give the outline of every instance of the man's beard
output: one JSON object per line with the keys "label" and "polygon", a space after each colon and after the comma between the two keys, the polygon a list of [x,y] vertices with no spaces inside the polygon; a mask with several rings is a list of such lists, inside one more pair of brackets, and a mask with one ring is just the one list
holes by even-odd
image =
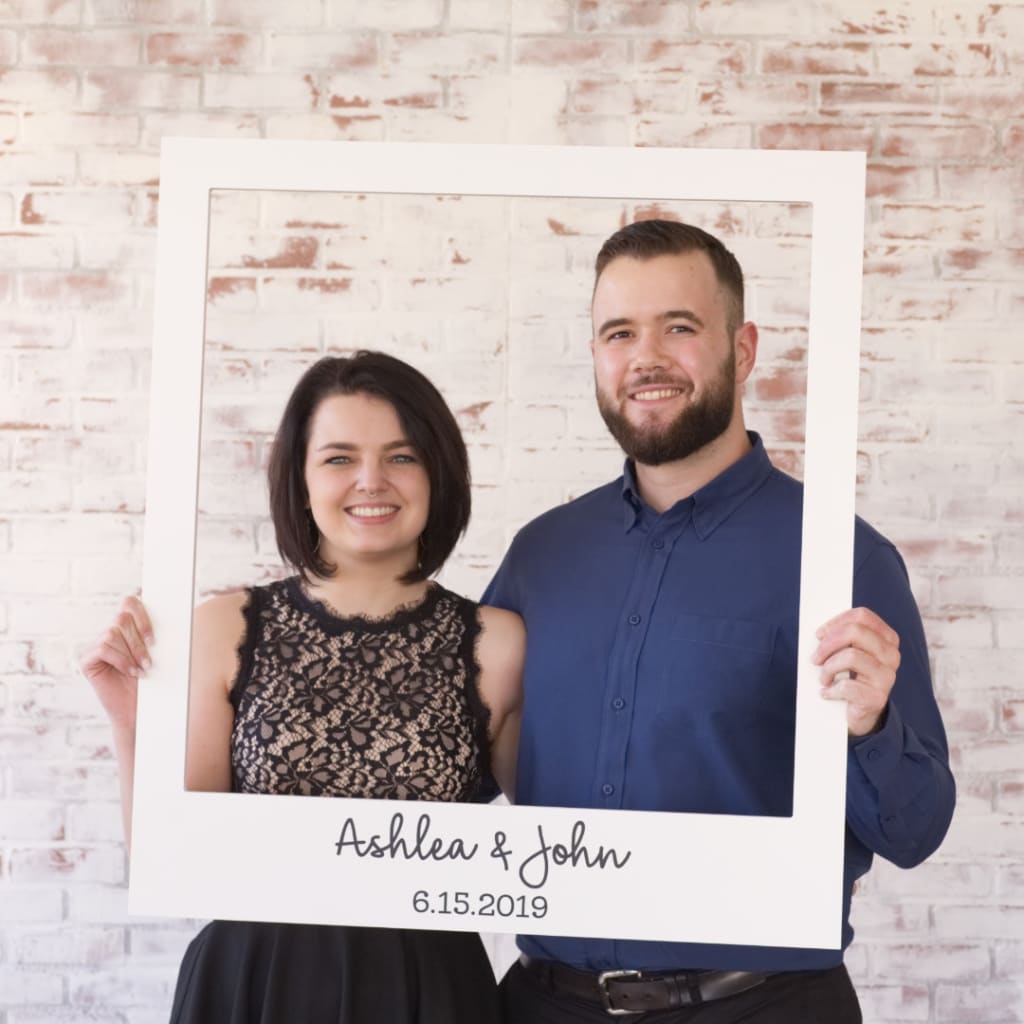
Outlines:
{"label": "man's beard", "polygon": [[[700,399],[691,401],[671,422],[659,428],[648,425],[635,425],[597,388],[597,399],[599,410],[610,432],[629,458],[640,464],[654,466],[686,458],[712,442],[724,433],[732,420],[735,404],[735,354],[731,349],[718,374],[710,381],[707,389]],[[670,379],[654,376],[637,381],[633,386],[676,386]]]}

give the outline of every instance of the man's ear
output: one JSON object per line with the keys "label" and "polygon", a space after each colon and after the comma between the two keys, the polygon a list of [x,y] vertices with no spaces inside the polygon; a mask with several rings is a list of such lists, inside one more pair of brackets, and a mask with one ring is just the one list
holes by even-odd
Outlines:
{"label": "man's ear", "polygon": [[756,361],[758,342],[758,333],[756,325],[749,321],[741,325],[734,337],[734,346],[736,366],[736,378],[737,384],[744,383],[754,368]]}

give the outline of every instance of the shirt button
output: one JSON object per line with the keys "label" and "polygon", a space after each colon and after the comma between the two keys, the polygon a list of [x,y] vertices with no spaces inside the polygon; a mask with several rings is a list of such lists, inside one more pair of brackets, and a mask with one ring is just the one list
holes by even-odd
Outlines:
{"label": "shirt button", "polygon": [[660,539],[656,539],[652,543],[653,548],[657,550],[661,550],[664,546],[664,541]]}
{"label": "shirt button", "polygon": [[616,697],[612,703],[612,707],[616,710],[622,710],[625,706],[625,700],[620,697]]}
{"label": "shirt button", "polygon": [[638,625],[641,621],[641,616],[636,614],[631,614],[628,619],[629,624],[634,625]]}
{"label": "shirt button", "polygon": [[874,749],[869,752],[867,756],[869,761],[876,761],[881,755],[877,749]]}
{"label": "shirt button", "polygon": [[602,793],[606,796],[612,795],[615,791],[615,787],[609,783],[605,783],[602,787]]}

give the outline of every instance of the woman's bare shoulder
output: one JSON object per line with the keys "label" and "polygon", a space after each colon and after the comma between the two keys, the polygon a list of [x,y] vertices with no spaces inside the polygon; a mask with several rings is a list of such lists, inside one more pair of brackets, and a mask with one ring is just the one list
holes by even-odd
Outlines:
{"label": "woman's bare shoulder", "polygon": [[479,605],[478,610],[481,622],[484,628],[503,634],[507,637],[525,636],[525,625],[519,615],[511,611],[494,606],[486,605]]}
{"label": "woman's bare shoulder", "polygon": [[480,605],[478,611],[481,627],[481,633],[478,645],[478,654],[481,668],[485,674],[496,671],[502,674],[511,673],[517,676],[521,673],[526,643],[526,628],[520,616],[510,611],[492,606]]}
{"label": "woman's bare shoulder", "polygon": [[217,595],[204,601],[195,608],[193,620],[193,643],[195,648],[204,650],[207,656],[223,655],[226,664],[233,665],[236,651],[245,633],[244,609],[249,597],[248,591],[244,589]]}
{"label": "woman's bare shoulder", "polygon": [[239,589],[216,595],[205,600],[196,606],[194,613],[196,620],[200,619],[214,624],[223,620],[231,621],[242,616],[243,609],[249,597],[249,589]]}

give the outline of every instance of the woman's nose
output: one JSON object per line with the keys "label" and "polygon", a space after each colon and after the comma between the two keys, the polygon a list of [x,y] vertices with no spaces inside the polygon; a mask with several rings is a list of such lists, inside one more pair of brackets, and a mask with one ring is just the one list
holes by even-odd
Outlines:
{"label": "woman's nose", "polygon": [[361,465],[357,480],[357,487],[369,495],[373,495],[383,492],[387,486],[386,475],[380,463],[367,459]]}

